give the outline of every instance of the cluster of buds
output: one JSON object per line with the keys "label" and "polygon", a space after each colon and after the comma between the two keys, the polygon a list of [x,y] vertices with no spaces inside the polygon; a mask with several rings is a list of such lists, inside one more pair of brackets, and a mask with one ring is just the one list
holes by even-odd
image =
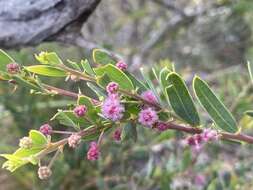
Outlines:
{"label": "cluster of buds", "polygon": [[75,107],[73,111],[74,111],[75,115],[78,117],[82,117],[86,114],[87,110],[87,107],[84,105],[80,105],[76,107]]}
{"label": "cluster of buds", "polygon": [[87,159],[90,160],[97,160],[99,158],[100,154],[100,152],[98,144],[95,142],[91,142],[89,148],[88,152],[87,153]]}
{"label": "cluster of buds", "polygon": [[121,104],[119,95],[117,92],[119,88],[118,84],[114,82],[110,82],[107,86],[106,88],[108,93],[108,96],[104,101],[101,108],[102,114],[104,117],[110,120],[114,121],[118,121],[121,119],[122,119],[125,109],[125,107]]}
{"label": "cluster of buds", "polygon": [[81,136],[75,133],[74,133],[69,137],[68,138],[68,143],[69,147],[74,148],[75,148],[80,144],[81,140]]}
{"label": "cluster of buds", "polygon": [[127,68],[127,64],[122,60],[118,61],[116,64],[117,68],[118,68],[123,71],[125,71]]}
{"label": "cluster of buds", "polygon": [[43,180],[47,179],[52,175],[52,171],[51,171],[50,167],[46,166],[43,166],[39,167],[38,171],[38,175],[41,180]]}
{"label": "cluster of buds", "polygon": [[8,73],[13,74],[17,74],[20,70],[20,66],[16,63],[10,63],[6,65],[6,69]]}
{"label": "cluster of buds", "polygon": [[20,148],[28,149],[32,148],[33,143],[31,138],[29,137],[22,137],[24,138],[20,139],[19,144]]}
{"label": "cluster of buds", "polygon": [[113,134],[113,139],[118,142],[119,141],[121,141],[121,132],[122,134],[121,128],[120,130],[119,128],[115,130]]}
{"label": "cluster of buds", "polygon": [[218,135],[217,131],[210,129],[204,129],[202,133],[193,135],[194,136],[190,136],[183,140],[183,145],[187,145],[191,146],[193,151],[198,152],[199,152],[205,143],[212,141],[217,141],[219,137],[219,133]]}
{"label": "cluster of buds", "polygon": [[39,130],[39,131],[45,135],[46,136],[47,136],[51,135],[53,131],[52,127],[48,124],[45,124],[41,126]]}

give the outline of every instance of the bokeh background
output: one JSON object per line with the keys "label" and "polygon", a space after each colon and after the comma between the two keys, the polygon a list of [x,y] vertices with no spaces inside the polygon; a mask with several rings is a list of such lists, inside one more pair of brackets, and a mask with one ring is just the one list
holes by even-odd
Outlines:
{"label": "bokeh background", "polygon": [[[65,60],[69,59],[75,61],[86,58],[90,60],[92,47],[102,47],[121,56],[129,65],[129,69],[138,77],[138,67],[145,67],[149,69],[154,66],[161,69],[163,65],[173,62],[177,70],[187,82],[190,88],[193,76],[197,74],[205,79],[234,114],[239,124],[246,133],[253,134],[253,120],[243,114],[247,109],[252,109],[253,92],[247,71],[246,62],[253,59],[252,31],[253,27],[253,1],[249,0],[178,0],[174,1],[164,0],[105,0],[100,2],[96,9],[82,25],[81,30],[82,38],[78,41],[44,42],[34,46],[4,49],[23,65],[30,65],[35,63],[34,54],[43,51],[55,51]],[[90,162],[86,160],[85,155],[87,148],[87,144],[83,144],[75,151],[66,149],[64,154],[55,164],[52,178],[45,182],[38,179],[35,166],[30,165],[26,166],[13,173],[0,169],[0,190],[88,190],[92,189],[107,190],[123,190],[127,189],[138,190],[196,190],[200,189],[217,190],[253,190],[253,153],[251,145],[241,144],[230,142],[221,142],[206,146],[204,150],[196,157],[190,151],[179,146],[179,140],[184,136],[176,132],[168,131],[162,134],[139,127],[137,141],[130,140],[120,143],[116,143],[109,137],[104,140],[102,148],[102,158],[97,162]],[[58,109],[72,101],[69,99],[30,95],[28,90],[19,87],[13,94],[13,86],[5,83],[0,83],[0,153],[15,151],[19,138],[27,134],[28,130],[33,128],[37,129],[51,118]],[[43,78],[50,84],[72,90],[77,90],[78,86],[85,88],[80,82],[63,83],[61,79],[56,79]],[[206,115],[202,115],[203,123],[207,122],[211,119]],[[54,123],[54,129],[60,129],[64,126]],[[0,44],[1,49],[6,47]]]}

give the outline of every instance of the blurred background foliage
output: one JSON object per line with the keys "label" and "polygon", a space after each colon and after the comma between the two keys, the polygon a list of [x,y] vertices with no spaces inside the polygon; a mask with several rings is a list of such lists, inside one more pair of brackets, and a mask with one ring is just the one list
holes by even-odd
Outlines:
{"label": "blurred background foliage", "polygon": [[[130,66],[130,70],[138,76],[137,69],[141,66],[149,69],[153,66],[160,68],[170,61],[174,63],[178,72],[182,74],[190,87],[194,74],[198,74],[209,82],[223,101],[235,115],[244,131],[252,134],[253,121],[242,113],[246,110],[252,109],[252,84],[250,83],[246,67],[246,60],[253,61],[252,31],[253,27],[253,0],[179,0],[174,2],[172,7],[166,0],[108,0],[101,2],[96,11],[83,26],[82,32],[84,37],[91,42],[117,53],[123,57]],[[102,159],[97,162],[88,162],[85,157],[88,145],[84,144],[75,151],[66,150],[64,155],[56,162],[53,172],[53,177],[48,181],[39,181],[33,166],[23,167],[13,174],[0,169],[0,190],[6,190],[40,189],[47,190],[102,189],[121,190],[127,189],[140,190],[197,189],[220,190],[248,190],[253,189],[253,157],[251,145],[223,142],[206,146],[205,150],[198,155],[191,154],[189,150],[180,146],[180,141],[185,135],[170,131],[161,134],[138,126],[138,138],[136,142],[131,140],[117,144],[113,142],[110,136],[104,139],[102,150]],[[0,129],[2,137],[0,139],[0,152],[12,152],[18,143],[18,139],[27,134],[28,130],[32,128],[38,129],[41,124],[49,121],[58,108],[73,102],[69,99],[34,95],[30,95],[27,89],[19,88],[13,93],[14,86],[0,83]],[[90,57],[89,49],[65,45],[58,43],[45,43],[38,46],[7,51],[22,65],[31,65],[35,63],[34,54],[43,50],[50,51],[56,51],[65,61],[69,59],[75,61]],[[65,89],[76,90],[80,87],[84,93],[89,94],[88,89],[79,82],[73,82],[63,83],[62,79],[53,80],[43,77],[43,81]],[[208,123],[209,119],[207,115],[202,116],[203,123]],[[55,129],[59,129],[63,127],[56,123],[52,123]]]}

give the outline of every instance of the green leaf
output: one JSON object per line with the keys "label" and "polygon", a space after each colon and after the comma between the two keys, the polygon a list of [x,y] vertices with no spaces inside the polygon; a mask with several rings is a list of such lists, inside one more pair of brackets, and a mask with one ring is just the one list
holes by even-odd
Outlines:
{"label": "green leaf", "polygon": [[251,81],[253,82],[253,66],[248,60],[247,65],[248,70],[250,77]]}
{"label": "green leaf", "polygon": [[2,71],[6,71],[6,65],[10,63],[14,63],[16,61],[10,57],[6,52],[1,49],[0,50],[0,70]]}
{"label": "green leaf", "polygon": [[17,83],[18,84],[28,88],[29,89],[31,89],[38,90],[38,91],[42,89],[37,85],[31,82],[30,82],[29,78],[25,78],[25,77],[23,78],[19,76],[15,75],[17,76],[13,76],[13,78]]}
{"label": "green leaf", "polygon": [[253,117],[253,110],[249,110],[245,112],[245,114],[251,117]]}
{"label": "green leaf", "polygon": [[88,60],[86,58],[85,60],[81,60],[81,64],[83,68],[84,71],[88,74],[92,76],[96,75],[95,74],[95,73],[90,64]]}
{"label": "green leaf", "polygon": [[147,90],[148,89],[143,83],[130,73],[127,71],[125,71],[125,73],[132,82],[135,88],[138,89],[139,92],[141,93]]}
{"label": "green leaf", "polygon": [[131,122],[128,123],[123,127],[122,134],[121,136],[122,140],[129,140],[131,139],[135,141],[136,143],[137,139],[137,135],[136,124],[135,124]]}
{"label": "green leaf", "polygon": [[102,100],[107,96],[105,90],[104,90],[101,88],[89,82],[87,82],[87,86],[94,92],[96,92],[94,93],[98,96],[99,100]]}
{"label": "green leaf", "polygon": [[67,73],[63,70],[52,66],[44,65],[35,65],[33,66],[28,66],[24,68],[27,70],[27,71],[41,75],[53,77],[63,77],[67,76]]}
{"label": "green leaf", "polygon": [[93,59],[94,62],[98,64],[106,65],[107,64],[111,64],[115,65],[116,63],[116,61],[112,58],[110,54],[104,50],[100,49],[94,49],[92,53]]}
{"label": "green leaf", "polygon": [[2,166],[2,168],[9,170],[11,172],[13,172],[20,167],[28,163],[30,161],[27,159],[21,158],[17,156],[10,154],[1,154],[0,156],[1,156],[7,159],[9,161],[4,162]]}
{"label": "green leaf", "polygon": [[158,101],[161,103],[161,100],[159,95],[157,91],[156,90],[156,89],[149,76],[147,76],[149,75],[145,73],[143,68],[140,68],[141,73],[145,81],[148,85],[148,86],[152,91],[155,95]]}
{"label": "green leaf", "polygon": [[35,57],[40,63],[45,64],[54,65],[63,64],[62,60],[59,57],[55,52],[42,52],[38,55],[35,55]]}
{"label": "green leaf", "polygon": [[182,119],[188,123],[193,126],[198,126],[200,123],[199,115],[198,114],[196,108],[194,104],[191,96],[184,81],[183,80],[179,75],[173,72],[167,76],[167,80],[168,80],[170,86],[167,87],[166,90],[170,103],[171,106],[177,115],[181,117]]}
{"label": "green leaf", "polygon": [[31,130],[29,133],[29,137],[32,139],[33,145],[33,146],[38,147],[42,147],[46,145],[47,145],[48,142],[46,137],[39,131],[35,130]]}
{"label": "green leaf", "polygon": [[169,74],[173,71],[170,70],[166,67],[162,69],[159,74],[159,80],[164,92],[165,92],[165,89],[168,85],[167,77],[168,75]]}
{"label": "green leaf", "polygon": [[73,127],[74,129],[78,131],[80,130],[80,126],[72,120],[76,118],[76,116],[72,113],[74,112],[66,111],[58,110],[58,114],[57,112],[54,117],[50,120],[54,120],[54,119],[58,120],[60,124],[67,126]]}
{"label": "green leaf", "polygon": [[[119,69],[115,66],[111,64],[108,64],[108,65],[94,69],[95,73],[100,77],[101,77],[106,74],[110,79],[110,80],[115,82],[119,84],[120,88],[126,90],[134,90],[134,87],[131,81],[126,74]],[[103,87],[105,87],[104,85]]]}
{"label": "green leaf", "polygon": [[237,130],[237,124],[234,118],[222,102],[218,99],[214,93],[210,88],[207,83],[202,80],[198,77],[195,77],[193,81],[193,87],[196,95],[199,100],[199,101],[209,114],[216,125],[218,127],[222,130],[229,132],[235,133]]}

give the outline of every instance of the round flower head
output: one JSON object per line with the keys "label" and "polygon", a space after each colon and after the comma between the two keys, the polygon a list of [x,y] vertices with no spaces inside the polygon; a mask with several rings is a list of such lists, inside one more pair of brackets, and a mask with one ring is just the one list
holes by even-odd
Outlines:
{"label": "round flower head", "polygon": [[73,111],[74,111],[74,112],[77,117],[81,117],[85,115],[87,111],[87,109],[85,105],[78,105],[80,106],[75,107]]}
{"label": "round flower head", "polygon": [[7,64],[6,67],[7,72],[11,74],[17,74],[20,70],[20,68],[18,64],[16,63],[9,63],[11,64]]}
{"label": "round flower head", "polygon": [[160,121],[156,123],[156,128],[161,132],[167,130],[169,128],[168,124],[167,124],[164,122]]}
{"label": "round flower head", "polygon": [[207,142],[210,141],[214,141],[218,140],[219,136],[217,132],[217,131],[210,129],[204,129],[202,133],[201,133],[203,140],[203,141]]}
{"label": "round flower head", "polygon": [[52,173],[51,169],[47,166],[43,166],[39,167],[38,171],[38,175],[40,179],[45,180],[43,179],[48,179],[52,174]]}
{"label": "round flower head", "polygon": [[139,117],[138,120],[142,125],[147,126],[151,126],[158,120],[158,116],[156,112],[156,111],[151,108],[147,108],[140,111],[142,112],[139,113]]}
{"label": "round flower head", "polygon": [[68,143],[69,147],[75,148],[80,144],[81,140],[81,136],[77,134],[72,134],[68,139]]}
{"label": "round flower head", "polygon": [[87,159],[90,160],[97,160],[99,158],[100,154],[99,148],[96,142],[91,142],[89,148],[88,152],[87,153]]}
{"label": "round flower head", "polygon": [[123,71],[127,69],[127,64],[123,61],[122,60],[118,62],[117,61],[116,65],[119,69]]}
{"label": "round flower head", "polygon": [[119,89],[119,85],[118,84],[114,82],[111,82],[107,85],[106,90],[109,95],[112,94],[117,93],[118,89]]}
{"label": "round flower head", "polygon": [[53,131],[51,126],[49,124],[45,124],[41,126],[39,130],[40,130],[40,132],[47,136],[52,134],[52,130]]}
{"label": "round flower head", "polygon": [[20,138],[19,145],[21,148],[30,149],[32,146],[33,145],[32,140],[30,137],[23,137],[21,140]]}
{"label": "round flower head", "polygon": [[121,129],[116,129],[113,134],[113,139],[116,141],[120,141],[121,139]]}
{"label": "round flower head", "polygon": [[120,103],[120,100],[117,94],[112,94],[108,96],[103,103],[101,110],[104,117],[113,121],[117,121],[121,119],[123,117],[123,113],[125,110],[124,106]]}
{"label": "round flower head", "polygon": [[153,104],[157,103],[157,99],[153,92],[150,90],[146,90],[148,91],[143,92],[141,95],[142,98],[148,102],[153,103],[155,103]]}

